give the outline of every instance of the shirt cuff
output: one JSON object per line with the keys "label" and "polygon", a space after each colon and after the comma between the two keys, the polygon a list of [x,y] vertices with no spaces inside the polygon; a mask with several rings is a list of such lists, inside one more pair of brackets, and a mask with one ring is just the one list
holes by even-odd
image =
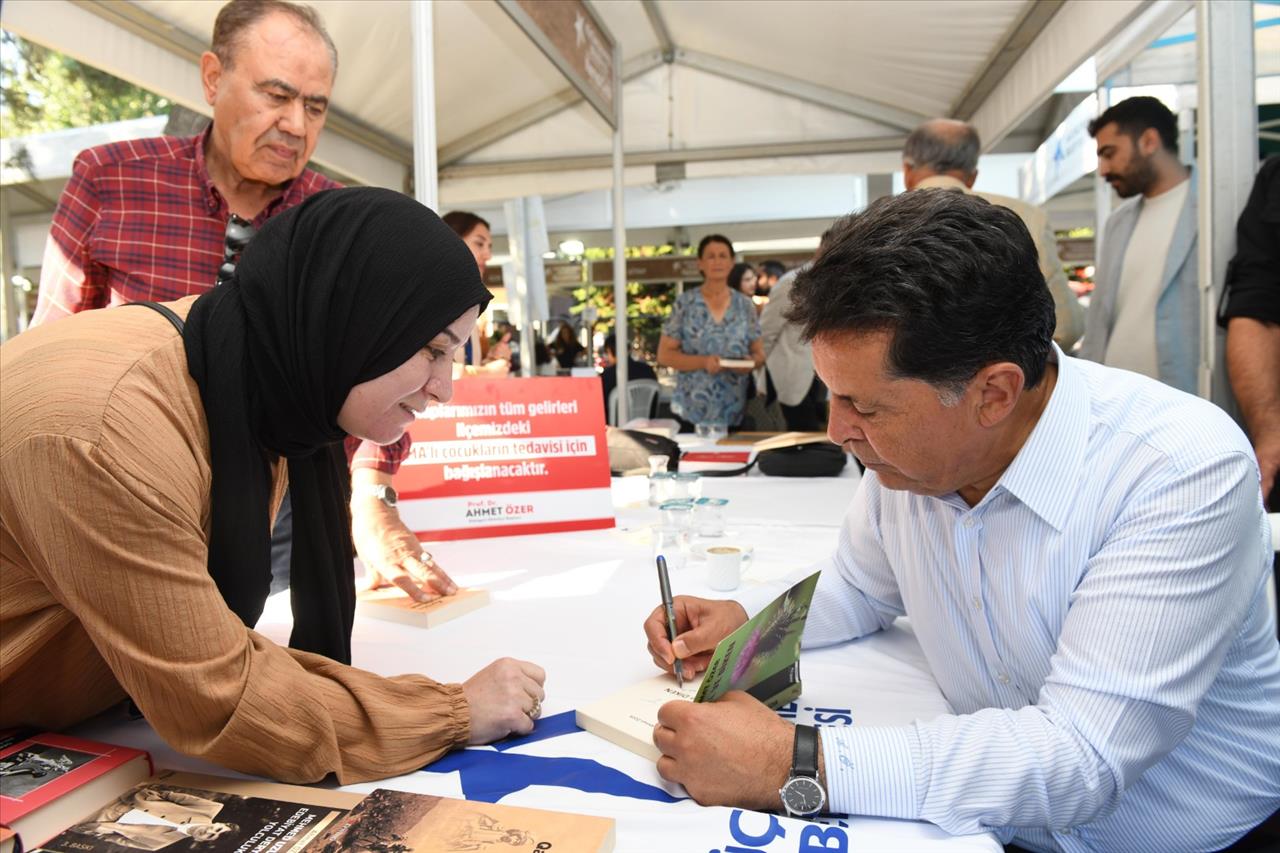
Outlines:
{"label": "shirt cuff", "polygon": [[775,599],[787,591],[795,583],[781,582],[770,582],[750,587],[739,594],[734,599],[746,612],[749,619],[754,617]]}
{"label": "shirt cuff", "polygon": [[919,820],[923,780],[920,742],[914,727],[855,727],[820,727],[829,810],[836,813]]}
{"label": "shirt cuff", "polygon": [[411,438],[407,432],[397,442],[387,445],[378,445],[369,441],[362,442],[351,458],[351,469],[372,469],[385,473],[394,475],[398,470],[404,458],[408,456],[412,443]]}

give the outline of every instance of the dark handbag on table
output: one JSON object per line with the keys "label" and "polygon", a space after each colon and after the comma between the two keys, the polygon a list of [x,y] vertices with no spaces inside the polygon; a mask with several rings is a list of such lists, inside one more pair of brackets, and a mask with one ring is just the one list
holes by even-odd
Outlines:
{"label": "dark handbag on table", "polygon": [[776,437],[757,443],[758,450],[751,462],[738,468],[723,470],[710,470],[698,472],[704,477],[724,477],[745,474],[758,463],[761,472],[769,476],[792,477],[808,477],[839,476],[847,463],[847,456],[844,450],[819,433],[784,433]]}
{"label": "dark handbag on table", "polygon": [[770,476],[793,477],[811,477],[838,476],[847,464],[847,455],[841,447],[830,442],[813,442],[760,451],[755,460],[761,472]]}

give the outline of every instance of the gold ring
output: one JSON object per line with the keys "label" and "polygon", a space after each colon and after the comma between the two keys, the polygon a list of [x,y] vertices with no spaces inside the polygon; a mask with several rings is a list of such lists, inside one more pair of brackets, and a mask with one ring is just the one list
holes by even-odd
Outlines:
{"label": "gold ring", "polygon": [[531,708],[526,712],[531,720],[538,720],[541,714],[541,700],[536,698]]}

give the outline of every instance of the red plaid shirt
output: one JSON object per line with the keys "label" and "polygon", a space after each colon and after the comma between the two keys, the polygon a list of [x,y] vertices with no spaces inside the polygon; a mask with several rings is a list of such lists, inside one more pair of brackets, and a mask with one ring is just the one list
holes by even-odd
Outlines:
{"label": "red plaid shirt", "polygon": [[[166,302],[201,293],[213,287],[222,261],[226,224],[231,211],[207,172],[204,151],[209,130],[195,137],[156,137],[105,144],[84,150],[77,157],[55,213],[43,260],[38,302],[32,326],[82,311],[136,301]],[[255,227],[320,191],[341,185],[307,168],[252,221]],[[382,447],[365,442],[354,455],[353,466],[395,473],[411,445],[407,435],[395,444]]]}

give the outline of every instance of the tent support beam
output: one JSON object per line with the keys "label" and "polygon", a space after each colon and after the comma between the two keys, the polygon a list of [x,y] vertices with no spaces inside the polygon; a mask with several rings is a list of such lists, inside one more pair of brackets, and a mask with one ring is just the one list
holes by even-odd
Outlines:
{"label": "tent support beam", "polygon": [[[584,99],[572,86],[525,107],[444,146],[439,149],[439,161],[441,169],[452,166],[471,154],[557,113],[581,103]],[[623,69],[625,82],[663,65],[661,52],[652,51],[627,62]]]}
{"label": "tent support beam", "polygon": [[968,121],[1004,77],[1040,34],[1066,0],[1036,0],[1027,3],[1022,14],[1011,28],[1007,36],[983,65],[981,71],[972,79],[956,102],[952,112],[952,117]]}
{"label": "tent support beam", "polygon": [[[625,156],[626,167],[662,164],[730,160],[875,152],[900,152],[905,140],[905,135],[884,137],[782,144],[629,152]],[[454,179],[508,175],[530,171],[567,171],[611,168],[611,155],[583,155],[567,157],[509,160],[479,163],[458,164],[441,169],[441,179]]]}
{"label": "tent support beam", "polygon": [[1236,415],[1225,371],[1222,335],[1216,323],[1216,307],[1224,286],[1227,262],[1235,252],[1236,221],[1248,198],[1258,163],[1253,14],[1251,3],[1224,3],[1196,0],[1198,162],[1198,251],[1201,325],[1198,393]]}
{"label": "tent support beam", "polygon": [[783,75],[755,66],[679,47],[675,54],[675,63],[687,67],[805,101],[833,110],[878,123],[893,129],[910,131],[929,117],[922,114],[851,94],[843,91]]}
{"label": "tent support beam", "polygon": [[676,47],[659,8],[654,0],[642,0],[642,6],[647,16],[656,37],[659,42],[664,62],[669,63],[673,61]]}

